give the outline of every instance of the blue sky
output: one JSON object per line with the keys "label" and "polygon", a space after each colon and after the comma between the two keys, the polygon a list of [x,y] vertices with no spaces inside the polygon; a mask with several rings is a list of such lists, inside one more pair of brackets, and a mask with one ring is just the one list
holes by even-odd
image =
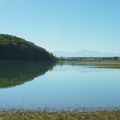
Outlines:
{"label": "blue sky", "polygon": [[0,33],[5,33],[14,35],[19,36],[33,42],[38,45],[45,48],[50,51],[58,50],[61,51],[73,51],[88,50],[104,52],[120,52],[120,0],[0,0]]}

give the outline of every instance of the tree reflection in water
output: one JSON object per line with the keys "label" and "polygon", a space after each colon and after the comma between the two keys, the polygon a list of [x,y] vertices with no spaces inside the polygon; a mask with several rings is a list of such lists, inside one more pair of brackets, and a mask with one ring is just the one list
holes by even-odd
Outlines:
{"label": "tree reflection in water", "polygon": [[12,87],[23,84],[26,82],[30,81],[37,77],[45,74],[48,70],[52,70],[54,66],[54,64],[53,63],[37,62],[34,61],[30,62],[17,62],[13,61],[15,62],[11,61],[7,62],[3,61],[5,62],[0,62],[0,88],[5,88]]}

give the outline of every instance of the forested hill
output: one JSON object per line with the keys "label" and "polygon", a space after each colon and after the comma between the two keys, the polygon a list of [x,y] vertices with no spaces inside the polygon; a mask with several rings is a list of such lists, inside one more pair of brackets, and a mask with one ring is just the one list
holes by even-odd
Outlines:
{"label": "forested hill", "polygon": [[31,42],[29,42],[21,38],[15,36],[4,34],[0,34],[0,60],[30,60],[45,61],[54,61],[55,59],[55,57],[50,53],[43,48],[40,47]]}

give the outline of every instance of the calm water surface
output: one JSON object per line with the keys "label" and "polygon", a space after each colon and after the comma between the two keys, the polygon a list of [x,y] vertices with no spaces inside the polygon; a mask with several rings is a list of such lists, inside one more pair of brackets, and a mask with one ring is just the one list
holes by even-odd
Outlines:
{"label": "calm water surface", "polygon": [[28,64],[20,63],[11,63],[13,64],[7,63],[9,64],[1,64],[0,67],[0,109],[8,109],[12,108],[19,109],[42,109],[46,108],[59,109],[74,108],[83,107],[87,108],[118,107],[120,106],[120,69],[109,65],[101,65],[95,66],[97,65],[73,64],[66,64],[50,65],[34,63],[26,63]]}

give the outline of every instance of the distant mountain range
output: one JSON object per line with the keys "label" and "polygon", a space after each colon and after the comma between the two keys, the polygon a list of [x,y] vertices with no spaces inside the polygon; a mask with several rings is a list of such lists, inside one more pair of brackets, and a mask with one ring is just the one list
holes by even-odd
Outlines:
{"label": "distant mountain range", "polygon": [[73,52],[61,51],[55,51],[53,52],[55,56],[60,57],[112,57],[116,56],[120,57],[120,53],[106,53],[108,52],[104,53],[96,51],[80,50],[82,51]]}

